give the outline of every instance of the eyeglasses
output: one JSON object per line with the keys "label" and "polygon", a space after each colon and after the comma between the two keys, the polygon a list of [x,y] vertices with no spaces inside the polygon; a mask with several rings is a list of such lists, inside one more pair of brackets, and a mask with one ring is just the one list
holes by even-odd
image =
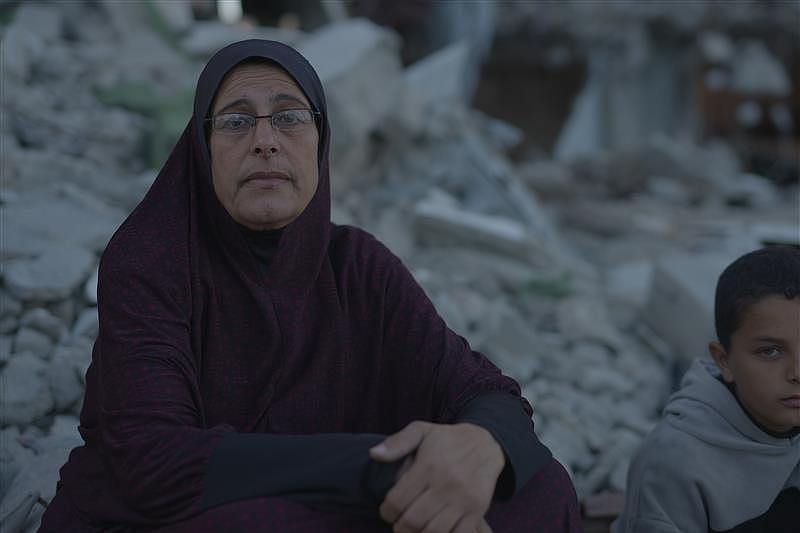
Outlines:
{"label": "eyeglasses", "polygon": [[296,133],[302,131],[320,117],[321,113],[307,109],[286,109],[271,114],[256,116],[243,113],[228,113],[216,115],[205,120],[211,123],[214,131],[225,134],[238,135],[246,134],[257,125],[257,119],[268,118],[273,129],[286,133]]}

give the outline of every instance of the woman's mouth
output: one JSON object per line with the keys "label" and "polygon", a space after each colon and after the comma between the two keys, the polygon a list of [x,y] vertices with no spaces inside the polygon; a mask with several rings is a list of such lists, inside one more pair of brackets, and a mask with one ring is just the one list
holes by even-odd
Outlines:
{"label": "woman's mouth", "polygon": [[286,174],[279,172],[272,171],[270,172],[256,172],[248,175],[243,184],[244,185],[260,188],[266,188],[268,189],[277,187],[284,183],[290,182],[290,178]]}

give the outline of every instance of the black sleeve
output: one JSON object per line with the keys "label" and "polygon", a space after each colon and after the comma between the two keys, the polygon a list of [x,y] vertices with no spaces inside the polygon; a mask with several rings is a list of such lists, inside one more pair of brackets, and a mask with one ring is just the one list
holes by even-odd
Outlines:
{"label": "black sleeve", "polygon": [[541,443],[535,433],[532,419],[527,415],[518,397],[506,392],[496,392],[479,396],[470,402],[459,415],[457,420],[461,423],[467,422],[476,424],[488,430],[503,449],[506,457],[506,464],[498,479],[493,500],[508,500],[532,478],[534,474],[551,460],[552,455],[549,449]]}
{"label": "black sleeve", "polygon": [[403,460],[390,463],[380,463],[369,458],[369,449],[385,439],[384,435],[366,434],[279,435],[258,433],[239,433],[226,436],[217,444],[208,462],[204,491],[198,505],[203,510],[225,503],[260,496],[279,496],[302,502],[316,509],[378,516],[378,506],[394,483]]}

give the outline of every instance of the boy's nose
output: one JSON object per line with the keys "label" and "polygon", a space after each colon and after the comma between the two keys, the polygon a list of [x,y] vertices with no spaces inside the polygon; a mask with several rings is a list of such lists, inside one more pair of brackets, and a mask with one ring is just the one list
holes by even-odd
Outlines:
{"label": "boy's nose", "polygon": [[800,384],[800,351],[796,351],[798,352],[793,353],[789,363],[788,376],[788,380],[793,383]]}

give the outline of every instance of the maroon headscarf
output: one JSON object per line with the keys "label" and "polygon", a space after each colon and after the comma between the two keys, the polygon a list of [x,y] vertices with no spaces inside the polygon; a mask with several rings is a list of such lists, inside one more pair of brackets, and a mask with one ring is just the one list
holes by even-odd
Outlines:
{"label": "maroon headscarf", "polygon": [[[100,329],[88,374],[80,431],[87,444],[73,451],[62,472],[62,488],[80,514],[93,523],[152,524],[171,522],[196,514],[209,456],[220,439],[229,432],[264,432],[286,434],[335,433],[394,433],[416,418],[443,423],[454,421],[461,409],[479,394],[502,390],[519,396],[519,387],[447,327],[401,261],[365,231],[331,224],[328,159],[330,133],[322,84],[308,62],[292,48],[272,41],[250,40],[227,46],[211,59],[198,81],[193,117],[148,193],[111,239],[101,259],[98,294]],[[305,211],[285,228],[276,254],[266,274],[248,248],[244,237],[213,191],[204,122],[224,74],[248,58],[264,58],[281,65],[293,78],[319,113],[319,187]],[[530,415],[530,406],[519,398]]]}

